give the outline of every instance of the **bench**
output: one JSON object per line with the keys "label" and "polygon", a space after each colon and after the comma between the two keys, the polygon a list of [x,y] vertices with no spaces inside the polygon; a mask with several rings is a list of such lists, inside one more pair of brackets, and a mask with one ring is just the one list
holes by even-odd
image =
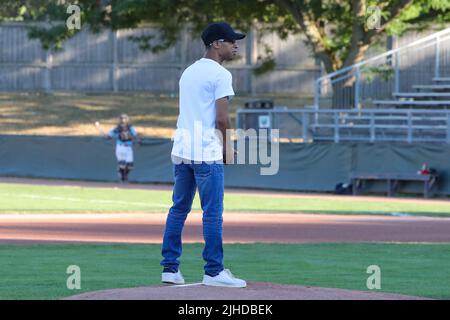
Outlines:
{"label": "bench", "polygon": [[430,98],[434,99],[441,98],[450,98],[450,92],[394,92],[392,95],[397,98],[408,98],[425,99]]}
{"label": "bench", "polygon": [[410,181],[423,182],[424,186],[423,188],[424,198],[428,198],[431,195],[433,188],[436,184],[438,176],[437,174],[420,175],[415,173],[410,174],[398,173],[370,173],[352,172],[350,176],[352,182],[353,188],[353,195],[357,195],[363,191],[365,186],[366,181],[375,180],[382,180],[387,181],[387,195],[390,197],[394,195],[398,188],[400,181]]}
{"label": "bench", "polygon": [[434,80],[433,81],[438,83],[443,82],[450,82],[450,77],[436,77],[432,79]]}
{"label": "bench", "polygon": [[378,107],[382,106],[407,107],[446,107],[450,106],[450,100],[438,100],[422,101],[424,100],[419,101],[415,100],[375,100],[374,99],[373,104]]}
{"label": "bench", "polygon": [[450,85],[447,85],[443,84],[445,85],[413,85],[412,88],[418,90],[423,90],[440,91],[450,91]]}

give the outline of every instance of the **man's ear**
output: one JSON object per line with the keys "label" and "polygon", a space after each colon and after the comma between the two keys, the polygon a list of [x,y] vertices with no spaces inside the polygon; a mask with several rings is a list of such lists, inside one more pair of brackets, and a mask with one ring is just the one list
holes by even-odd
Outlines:
{"label": "man's ear", "polygon": [[218,41],[216,39],[215,42],[214,40],[210,46],[216,48],[217,50],[220,46]]}

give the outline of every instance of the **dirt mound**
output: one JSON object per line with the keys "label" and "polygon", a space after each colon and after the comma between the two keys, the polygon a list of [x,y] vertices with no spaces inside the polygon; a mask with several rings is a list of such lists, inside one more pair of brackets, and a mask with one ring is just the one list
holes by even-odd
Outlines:
{"label": "dirt mound", "polygon": [[285,285],[266,283],[250,282],[246,288],[233,288],[211,287],[204,286],[200,284],[192,284],[180,286],[155,286],[106,290],[90,292],[64,298],[68,300],[418,300],[426,298],[395,294],[376,292],[369,292],[340,289]]}

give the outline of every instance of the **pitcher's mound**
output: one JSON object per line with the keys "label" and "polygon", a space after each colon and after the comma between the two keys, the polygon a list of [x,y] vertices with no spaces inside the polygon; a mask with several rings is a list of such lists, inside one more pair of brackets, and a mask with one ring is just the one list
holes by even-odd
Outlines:
{"label": "pitcher's mound", "polygon": [[180,286],[155,286],[104,290],[85,293],[65,298],[71,300],[416,300],[425,298],[395,294],[376,292],[369,292],[338,289],[285,285],[253,282],[248,284],[247,288],[233,288],[211,287],[195,284]]}

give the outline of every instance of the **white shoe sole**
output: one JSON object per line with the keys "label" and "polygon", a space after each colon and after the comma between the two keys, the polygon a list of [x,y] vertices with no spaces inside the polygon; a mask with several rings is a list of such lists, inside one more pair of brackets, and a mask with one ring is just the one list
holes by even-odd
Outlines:
{"label": "white shoe sole", "polygon": [[167,281],[162,281],[162,283],[168,284],[183,285],[185,284],[185,282],[181,282]]}
{"label": "white shoe sole", "polygon": [[224,287],[240,288],[244,288],[246,287],[246,283],[244,284],[229,284],[214,282],[202,282],[203,285],[207,286]]}
{"label": "white shoe sole", "polygon": [[167,277],[162,276],[161,281],[163,283],[171,284],[175,284],[180,285],[185,284],[185,280],[184,279],[182,280],[174,280]]}

